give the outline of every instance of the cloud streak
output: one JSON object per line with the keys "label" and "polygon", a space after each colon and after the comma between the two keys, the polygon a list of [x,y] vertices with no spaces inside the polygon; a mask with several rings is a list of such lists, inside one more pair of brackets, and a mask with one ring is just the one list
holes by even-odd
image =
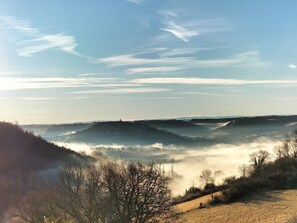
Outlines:
{"label": "cloud streak", "polygon": [[20,90],[27,89],[37,89],[60,88],[69,88],[90,87],[103,86],[107,85],[111,83],[116,80],[113,78],[59,78],[55,78],[48,77],[44,78],[0,78],[0,91]]}
{"label": "cloud streak", "polygon": [[160,14],[164,16],[163,23],[164,27],[160,28],[160,30],[162,30],[171,34],[177,38],[185,42],[188,42],[191,38],[196,36],[198,35],[198,31],[193,29],[191,30],[183,25],[177,24],[177,21],[176,21],[179,17],[176,13],[168,11],[160,12]]}
{"label": "cloud streak", "polygon": [[125,0],[128,2],[140,5],[144,3],[146,0]]}
{"label": "cloud streak", "polygon": [[43,97],[22,97],[18,98],[15,98],[19,100],[32,101],[41,101],[52,100],[55,98]]}
{"label": "cloud streak", "polygon": [[161,28],[161,30],[168,32],[175,36],[176,38],[180,39],[185,42],[188,42],[190,38],[194,37],[198,35],[198,31],[194,30],[189,30],[184,27],[181,26],[176,24],[174,21],[170,21],[166,24],[165,28]]}
{"label": "cloud streak", "polygon": [[[127,54],[108,57],[98,59],[97,62],[106,64],[109,67],[138,66],[153,65],[157,67],[165,66],[168,67],[175,67],[178,69],[206,68],[217,67],[221,67],[238,65],[259,66],[266,66],[271,63],[262,61],[259,57],[259,52],[256,50],[253,51],[248,51],[239,53],[229,56],[219,58],[203,59],[199,59],[192,56],[181,56],[171,57],[154,55],[142,53]],[[133,69],[132,67],[132,72],[135,71],[140,70],[139,68]],[[126,71],[131,73],[131,68]],[[153,58],[147,56],[155,56]]]}
{"label": "cloud streak", "polygon": [[166,92],[170,91],[170,89],[158,88],[116,88],[118,89],[96,90],[88,91],[84,91],[74,92],[77,94],[130,94],[147,93],[155,93]]}
{"label": "cloud streak", "polygon": [[88,94],[122,94],[141,93],[164,92],[171,91],[172,88],[154,88],[148,86],[153,85],[215,85],[219,86],[232,85],[236,86],[243,85],[278,85],[276,86],[285,85],[297,85],[297,80],[264,80],[242,79],[205,78],[193,78],[181,77],[147,78],[124,79],[110,78],[89,78],[85,77],[67,78],[56,77],[56,78],[49,77],[41,78],[4,78],[4,77],[0,79],[0,91],[26,90],[31,89],[52,89],[67,88],[69,89],[74,88],[82,88],[87,90],[77,92],[75,93]]}
{"label": "cloud streak", "polygon": [[104,63],[108,65],[110,67],[132,66],[137,65],[158,64],[179,64],[184,63],[191,59],[192,58],[184,58],[180,57],[174,58],[143,58],[138,56],[138,54],[125,54],[123,55],[114,56],[98,59],[99,64],[100,63]]}
{"label": "cloud streak", "polygon": [[20,56],[27,57],[31,56],[36,53],[41,52],[46,50],[55,49],[78,56],[80,56],[80,54],[74,50],[78,45],[77,44],[74,36],[68,36],[61,33],[60,34],[50,35],[44,35],[37,38],[26,41],[21,42],[18,44],[20,48],[18,49],[18,53]]}
{"label": "cloud streak", "polygon": [[230,79],[208,78],[185,78],[174,77],[170,78],[146,78],[134,79],[130,81],[131,83],[146,84],[176,84],[195,85],[272,85],[293,84],[297,84],[297,80],[252,80]]}
{"label": "cloud streak", "polygon": [[0,21],[1,21],[9,27],[7,28],[13,29],[22,33],[25,33],[29,35],[37,35],[39,34],[39,30],[36,28],[31,27],[30,23],[27,20],[23,20],[17,19],[13,17],[9,16],[2,16],[1,18],[0,16]]}
{"label": "cloud streak", "polygon": [[217,48],[206,48],[208,47],[194,48],[195,47],[191,48],[190,47],[188,48],[166,48],[162,51],[158,53],[160,56],[165,57],[172,57],[181,56],[192,55],[198,52],[212,50]]}
{"label": "cloud streak", "polygon": [[0,21],[2,21],[7,27],[27,36],[28,39],[24,41],[18,42],[18,47],[19,47],[17,51],[19,56],[25,57],[29,57],[37,53],[48,50],[54,49],[68,53],[76,56],[85,57],[79,53],[75,50],[78,44],[76,42],[75,37],[70,35],[66,35],[62,33],[54,34],[51,35],[42,33],[38,28],[32,27],[28,21],[24,20],[17,19],[13,17],[7,17],[0,17]]}
{"label": "cloud streak", "polygon": [[221,18],[203,19],[199,20],[195,19],[196,20],[190,19],[186,20],[181,18],[177,13],[170,11],[162,11],[158,13],[163,16],[162,23],[163,27],[160,28],[160,30],[164,31],[185,42],[189,42],[191,39],[200,35],[217,32],[221,32],[231,30],[232,27],[225,18]]}
{"label": "cloud streak", "polygon": [[182,70],[184,68],[178,67],[138,67],[140,68],[135,68],[127,69],[126,72],[128,74],[146,74],[159,73],[157,74],[167,73],[169,72]]}

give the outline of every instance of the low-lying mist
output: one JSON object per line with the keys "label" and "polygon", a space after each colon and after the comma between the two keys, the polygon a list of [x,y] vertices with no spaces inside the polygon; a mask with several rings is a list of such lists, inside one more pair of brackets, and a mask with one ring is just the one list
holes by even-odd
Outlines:
{"label": "low-lying mist", "polygon": [[273,148],[281,142],[270,138],[260,137],[248,143],[238,144],[218,144],[207,147],[197,148],[177,147],[173,145],[167,146],[158,143],[146,146],[141,146],[109,145],[92,145],[81,143],[76,143],[54,142],[60,146],[64,146],[78,152],[102,159],[103,158],[114,160],[133,161],[140,161],[144,163],[148,163],[152,162],[159,163],[166,172],[170,173],[172,169],[179,177],[174,178],[170,185],[174,196],[184,194],[185,190],[192,186],[202,186],[199,176],[202,170],[207,169],[214,171],[220,170],[223,172],[214,180],[221,183],[223,179],[230,176],[238,175],[240,166],[249,162],[249,154],[250,154],[259,150],[266,150],[272,154],[271,158],[273,159]]}

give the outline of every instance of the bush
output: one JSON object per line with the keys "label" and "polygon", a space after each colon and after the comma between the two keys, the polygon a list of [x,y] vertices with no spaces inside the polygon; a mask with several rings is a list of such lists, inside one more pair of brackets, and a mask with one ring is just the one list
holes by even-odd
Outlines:
{"label": "bush", "polygon": [[196,187],[193,186],[191,187],[190,188],[186,190],[185,195],[192,194],[194,194],[201,193],[201,189],[200,189]]}
{"label": "bush", "polygon": [[246,178],[248,179],[239,178],[236,183],[235,181],[232,186],[222,192],[223,194],[223,198],[222,200],[227,203],[236,201],[243,196],[249,193],[257,191],[268,187],[266,186],[269,185],[269,181],[265,180],[267,179],[255,178]]}
{"label": "bush", "polygon": [[216,187],[217,186],[213,183],[208,183],[204,186],[204,190],[207,191],[213,191]]}
{"label": "bush", "polygon": [[225,202],[222,198],[221,196],[214,195],[213,198],[209,203],[209,205],[217,205]]}
{"label": "bush", "polygon": [[197,192],[199,193],[191,194],[187,194],[183,196],[180,196],[174,199],[173,203],[174,205],[177,204],[193,200],[198,198],[202,196],[204,196],[204,194]]}

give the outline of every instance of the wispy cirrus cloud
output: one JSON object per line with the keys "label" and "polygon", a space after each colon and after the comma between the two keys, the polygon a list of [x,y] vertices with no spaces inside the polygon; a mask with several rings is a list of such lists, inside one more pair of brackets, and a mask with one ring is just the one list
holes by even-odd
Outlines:
{"label": "wispy cirrus cloud", "polygon": [[139,68],[135,68],[127,69],[126,72],[128,74],[150,74],[157,73],[159,74],[166,73],[174,71],[179,71],[183,69],[184,68],[178,67],[137,67]]}
{"label": "wispy cirrus cloud", "polygon": [[292,84],[297,84],[297,80],[253,80],[237,79],[233,79],[211,78],[184,78],[172,77],[170,78],[146,78],[134,79],[130,81],[131,83],[148,84],[176,84],[197,85],[273,85]]}
{"label": "wispy cirrus cloud", "polygon": [[76,76],[81,77],[92,77],[97,75],[94,73],[83,73]]}
{"label": "wispy cirrus cloud", "polygon": [[11,16],[1,16],[0,18],[0,22],[1,21],[8,26],[8,28],[16,30],[20,32],[25,33],[29,35],[37,35],[39,34],[39,30],[36,28],[31,27],[31,25],[29,21],[25,20],[17,19]]}
{"label": "wispy cirrus cloud", "polygon": [[211,50],[215,49],[214,48],[206,47],[200,48],[194,47],[191,47],[187,48],[172,48],[161,51],[158,54],[163,57],[171,57],[182,56],[186,56],[195,54],[199,52]]}
{"label": "wispy cirrus cloud", "polygon": [[21,56],[26,57],[31,56],[36,53],[51,49],[57,49],[77,56],[81,56],[75,49],[77,46],[74,36],[69,36],[62,34],[57,34],[53,35],[44,35],[40,37],[33,39],[21,42],[17,45],[21,48],[18,49],[18,54]]}
{"label": "wispy cirrus cloud", "polygon": [[28,57],[40,52],[47,50],[54,49],[62,51],[77,56],[85,57],[76,51],[77,43],[74,36],[70,35],[67,35],[63,33],[53,34],[45,34],[41,32],[38,28],[32,27],[29,21],[25,20],[18,19],[8,16],[0,17],[0,21],[6,25],[8,29],[14,30],[26,36],[26,40],[17,43],[18,48],[17,51],[19,56]]}
{"label": "wispy cirrus cloud", "polygon": [[146,0],[125,0],[128,2],[140,5],[144,3]]}
{"label": "wispy cirrus cloud", "polygon": [[193,91],[187,91],[185,92],[180,92],[177,94],[182,95],[197,95],[212,96],[222,96],[222,94],[216,93],[207,92]]}
{"label": "wispy cirrus cloud", "polygon": [[173,35],[177,38],[180,39],[185,42],[188,42],[190,38],[194,37],[198,35],[198,31],[193,29],[191,30],[187,27],[180,24],[179,23],[178,25],[176,20],[180,17],[175,13],[170,11],[164,11],[159,13],[164,16],[164,20],[162,22],[164,26],[165,27],[159,28],[162,30],[168,32]]}
{"label": "wispy cirrus cloud", "polygon": [[129,94],[146,93],[155,93],[166,92],[170,91],[170,89],[164,88],[117,88],[113,89],[108,89],[98,90],[84,91],[74,92],[77,94],[114,94]]}
{"label": "wispy cirrus cloud", "polygon": [[[237,65],[260,66],[265,66],[269,65],[269,62],[262,61],[259,56],[259,51],[253,50],[239,53],[229,56],[219,58],[201,59],[191,56],[181,56],[171,57],[161,56],[147,57],[147,55],[140,53],[119,55],[103,58],[98,59],[97,62],[105,64],[110,67],[136,66],[153,65],[157,67],[165,66],[168,67],[175,67],[178,69],[183,69],[202,68],[209,67],[207,68],[216,67],[221,67],[233,65]],[[140,69],[136,68],[127,69],[127,73],[133,69],[134,72]]]}
{"label": "wispy cirrus cloud", "polygon": [[138,65],[157,64],[179,64],[185,62],[187,62],[190,58],[177,57],[173,58],[149,58],[141,57],[137,54],[123,54],[125,55],[120,55],[102,58],[98,59],[97,62],[106,64],[111,67],[129,66]]}
{"label": "wispy cirrus cloud", "polygon": [[167,32],[168,32],[172,34],[177,38],[183,40],[184,42],[188,42],[190,38],[194,37],[198,35],[198,31],[196,30],[190,30],[180,25],[178,25],[173,21],[169,21],[165,24],[167,25],[163,28],[160,29]]}
{"label": "wispy cirrus cloud", "polygon": [[212,78],[189,78],[185,77],[151,78],[122,79],[110,78],[83,78],[79,77],[75,78],[64,78],[58,77],[56,78],[48,77],[42,78],[0,78],[0,91],[22,90],[31,89],[50,89],[52,88],[57,89],[61,88],[70,89],[70,88],[77,89],[86,89],[80,92],[84,94],[96,94],[103,93],[101,94],[116,93],[136,93],[163,92],[168,91],[171,89],[163,88],[153,88],[148,86],[156,84],[160,85],[161,84],[174,85],[178,84],[189,85],[263,85],[297,85],[297,80],[270,80],[236,79]]}
{"label": "wispy cirrus cloud", "polygon": [[205,34],[210,33],[226,31],[230,30],[233,28],[230,24],[227,19],[223,18],[199,19],[201,20],[193,19],[183,19],[184,16],[182,14],[181,16],[175,12],[171,11],[160,11],[159,14],[163,17],[161,21],[163,26],[159,29],[168,33],[185,42],[189,41],[194,37]]}
{"label": "wispy cirrus cloud", "polygon": [[297,101],[297,97],[291,96],[293,97],[288,96],[290,97],[279,97],[271,98],[271,100],[277,100],[284,101],[282,100],[289,101]]}
{"label": "wispy cirrus cloud", "polygon": [[[55,88],[53,89],[62,88],[79,88],[104,86],[108,87],[109,84],[114,84],[115,78],[84,78],[80,77],[76,78],[63,78],[59,77],[55,78],[50,77],[40,78],[31,78],[0,78],[0,91],[22,90],[27,89],[44,89]],[[131,84],[132,83],[126,83]]]}
{"label": "wispy cirrus cloud", "polygon": [[229,20],[230,19],[224,18],[218,17],[218,18],[198,19],[189,20],[184,22],[184,26],[188,27],[192,27],[197,29],[199,33],[199,35],[211,34],[215,34],[221,32],[225,32],[230,31],[234,29],[234,24],[233,26]]}
{"label": "wispy cirrus cloud", "polygon": [[32,101],[43,101],[50,100],[54,100],[54,98],[46,97],[22,97],[18,98],[15,98],[19,100]]}
{"label": "wispy cirrus cloud", "polygon": [[50,97],[9,97],[7,98],[0,98],[0,100],[12,100],[27,101],[46,101],[53,100],[56,98]]}

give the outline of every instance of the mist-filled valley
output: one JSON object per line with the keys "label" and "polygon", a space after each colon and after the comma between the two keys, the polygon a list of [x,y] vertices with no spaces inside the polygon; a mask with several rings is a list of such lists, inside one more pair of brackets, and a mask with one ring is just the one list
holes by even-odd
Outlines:
{"label": "mist-filled valley", "polygon": [[[78,219],[82,216],[76,210],[93,210],[107,221],[121,221],[124,217],[115,209],[105,209],[110,202],[114,204],[113,208],[119,205],[128,205],[131,195],[138,206],[150,200],[161,200],[160,204],[150,203],[148,207],[155,208],[161,212],[153,214],[150,219],[157,219],[164,214],[171,219],[175,216],[174,205],[215,191],[226,190],[231,179],[242,179],[242,174],[252,170],[252,165],[263,165],[268,161],[278,160],[287,157],[295,156],[295,152],[297,136],[287,137],[297,128],[297,116],[262,116],[260,117],[244,117],[146,120],[128,121],[113,121],[51,125],[25,125],[21,126],[5,122],[0,122],[0,148],[1,152],[0,165],[0,182],[2,186],[0,191],[1,203],[0,208],[1,218],[8,222],[22,219],[26,222],[50,221],[50,219],[42,220],[44,216],[49,217],[68,219],[69,218]],[[130,194],[127,198],[126,203],[117,199],[126,193]],[[261,155],[253,161],[251,154]],[[131,215],[124,213],[132,219],[136,216],[134,211]],[[138,198],[148,194],[145,200]],[[257,171],[254,166],[253,172]],[[99,197],[94,200],[95,195]],[[126,206],[121,206],[120,210]],[[93,205],[97,208],[92,209]]]}
{"label": "mist-filled valley", "polygon": [[222,171],[215,181],[219,182],[230,176],[239,175],[239,167],[249,162],[249,155],[259,150],[266,150],[273,153],[275,147],[280,144],[286,135],[291,133],[297,126],[297,116],[263,116],[259,117],[211,118],[155,120],[123,121],[98,122],[86,123],[80,123],[60,125],[30,125],[22,126],[23,129],[34,133],[57,145],[68,148],[79,153],[87,155],[99,160],[130,161],[139,161],[143,163],[149,163],[153,162],[160,165],[169,175],[173,171],[176,176],[170,185],[174,195],[182,195],[186,189],[192,186],[201,186],[199,179],[202,170],[207,169],[214,171]]}

